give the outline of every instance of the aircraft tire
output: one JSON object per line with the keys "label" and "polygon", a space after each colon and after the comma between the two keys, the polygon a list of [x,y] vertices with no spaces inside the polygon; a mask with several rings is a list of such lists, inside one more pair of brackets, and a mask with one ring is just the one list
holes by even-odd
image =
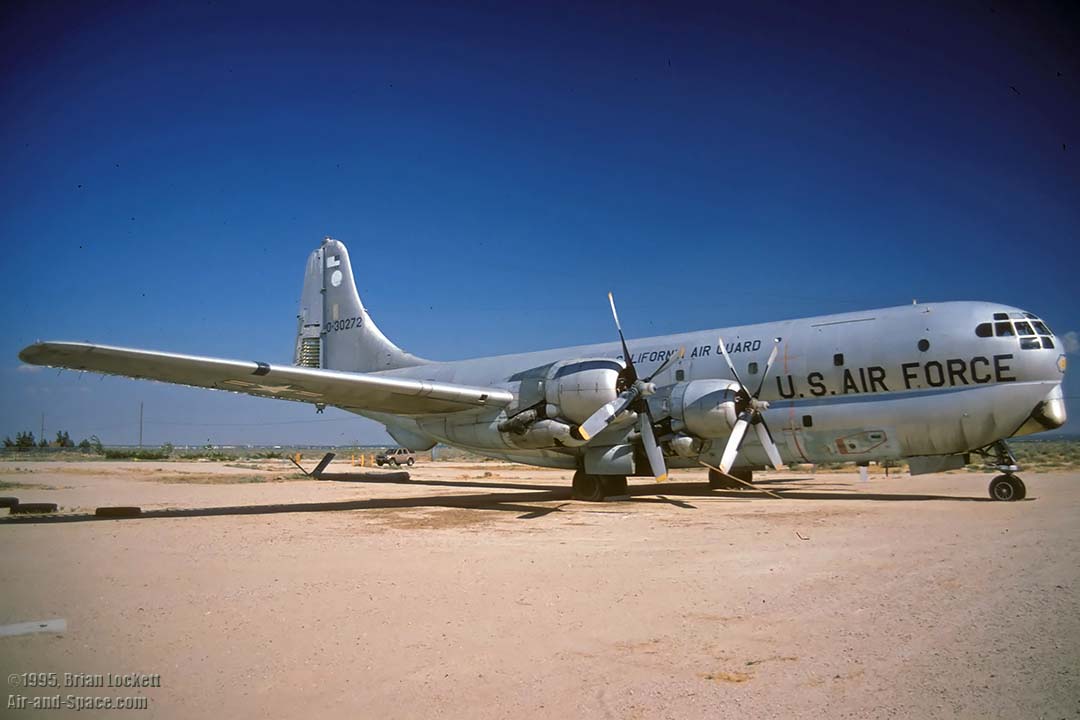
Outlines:
{"label": "aircraft tire", "polygon": [[989,494],[992,499],[999,501],[1017,501],[1026,498],[1026,487],[1020,478],[1010,475],[1001,475],[994,478],[989,485]]}
{"label": "aircraft tire", "polygon": [[617,496],[623,496],[627,494],[627,480],[626,476],[601,476],[602,491],[604,497]]}
{"label": "aircraft tire", "polygon": [[40,503],[18,503],[9,510],[13,514],[49,513],[57,512],[58,507],[57,503],[38,502]]}
{"label": "aircraft tire", "polygon": [[604,497],[604,484],[601,476],[593,475],[587,473],[583,470],[579,470],[574,474],[572,488],[572,495],[573,499],[589,501],[601,501]]}

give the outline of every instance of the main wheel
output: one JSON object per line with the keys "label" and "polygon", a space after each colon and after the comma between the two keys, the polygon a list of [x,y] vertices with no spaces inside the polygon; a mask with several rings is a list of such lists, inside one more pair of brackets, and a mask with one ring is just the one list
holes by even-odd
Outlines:
{"label": "main wheel", "polygon": [[572,486],[572,497],[576,499],[590,501],[599,501],[603,499],[604,495],[604,485],[601,476],[593,475],[587,473],[583,470],[579,470],[574,474]]}
{"label": "main wheel", "polygon": [[989,486],[989,494],[992,499],[999,501],[1015,501],[1024,499],[1026,496],[1026,487],[1020,479],[1012,475],[1002,475],[993,479]]}
{"label": "main wheel", "polygon": [[602,493],[604,497],[615,496],[623,496],[627,494],[627,478],[624,476],[601,476]]}

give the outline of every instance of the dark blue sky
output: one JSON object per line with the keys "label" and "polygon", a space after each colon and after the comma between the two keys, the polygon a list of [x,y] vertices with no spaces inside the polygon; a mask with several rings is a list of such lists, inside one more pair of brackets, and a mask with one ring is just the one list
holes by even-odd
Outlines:
{"label": "dark blue sky", "polygon": [[[376,425],[338,412],[316,417],[310,407],[134,381],[19,369],[17,350],[36,339],[72,339],[230,357],[291,361],[297,304],[306,256],[327,233],[348,243],[364,300],[384,332],[413,353],[447,359],[606,340],[613,334],[604,294],[614,289],[628,334],[645,335],[930,300],[987,299],[1039,312],[1060,336],[1080,328],[1076,240],[1080,226],[1080,14],[1065,5],[1023,9],[995,2],[879,8],[877,4],[657,5],[375,4],[8,2],[2,7],[1,219],[6,277],[0,291],[10,330],[0,344],[0,435],[46,426],[119,444],[136,440],[139,400],[146,402],[146,442],[375,442],[385,437]],[[1080,395],[1075,369],[1066,392]]]}

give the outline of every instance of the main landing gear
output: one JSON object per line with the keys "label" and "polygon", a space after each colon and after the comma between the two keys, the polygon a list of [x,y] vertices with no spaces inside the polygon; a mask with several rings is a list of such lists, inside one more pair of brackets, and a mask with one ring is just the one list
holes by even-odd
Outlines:
{"label": "main landing gear", "polygon": [[601,501],[608,497],[627,495],[627,480],[625,476],[593,475],[587,473],[583,470],[578,470],[573,476],[572,493],[573,499],[591,501]]}
{"label": "main landing gear", "polygon": [[1023,500],[1026,496],[1026,487],[1022,480],[1013,474],[1019,470],[1015,457],[1004,440],[999,440],[991,445],[976,451],[981,455],[991,459],[988,465],[1004,473],[991,480],[989,487],[989,494],[992,499],[1000,501],[1014,501]]}

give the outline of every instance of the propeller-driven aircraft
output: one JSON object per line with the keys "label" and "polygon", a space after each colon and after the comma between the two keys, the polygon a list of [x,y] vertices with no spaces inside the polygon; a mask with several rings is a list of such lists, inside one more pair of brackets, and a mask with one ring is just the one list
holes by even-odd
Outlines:
{"label": "propeller-driven aircraft", "polygon": [[798,463],[907,460],[914,474],[960,468],[976,454],[1002,473],[989,483],[992,499],[1019,500],[1027,494],[1006,439],[1060,427],[1067,421],[1062,387],[1066,355],[1047,325],[1031,312],[987,302],[928,303],[647,338],[627,341],[609,293],[618,342],[448,362],[430,361],[403,351],[380,331],[360,301],[345,244],[327,237],[309,257],[301,299],[293,365],[279,365],[69,342],[39,342],[19,353],[22,362],[223,390],[344,409],[380,422],[397,442],[418,451],[443,443],[514,462],[575,470],[572,493],[578,499],[597,500],[626,493],[627,475],[667,479],[668,468],[709,467],[710,485],[749,481],[752,470]]}

